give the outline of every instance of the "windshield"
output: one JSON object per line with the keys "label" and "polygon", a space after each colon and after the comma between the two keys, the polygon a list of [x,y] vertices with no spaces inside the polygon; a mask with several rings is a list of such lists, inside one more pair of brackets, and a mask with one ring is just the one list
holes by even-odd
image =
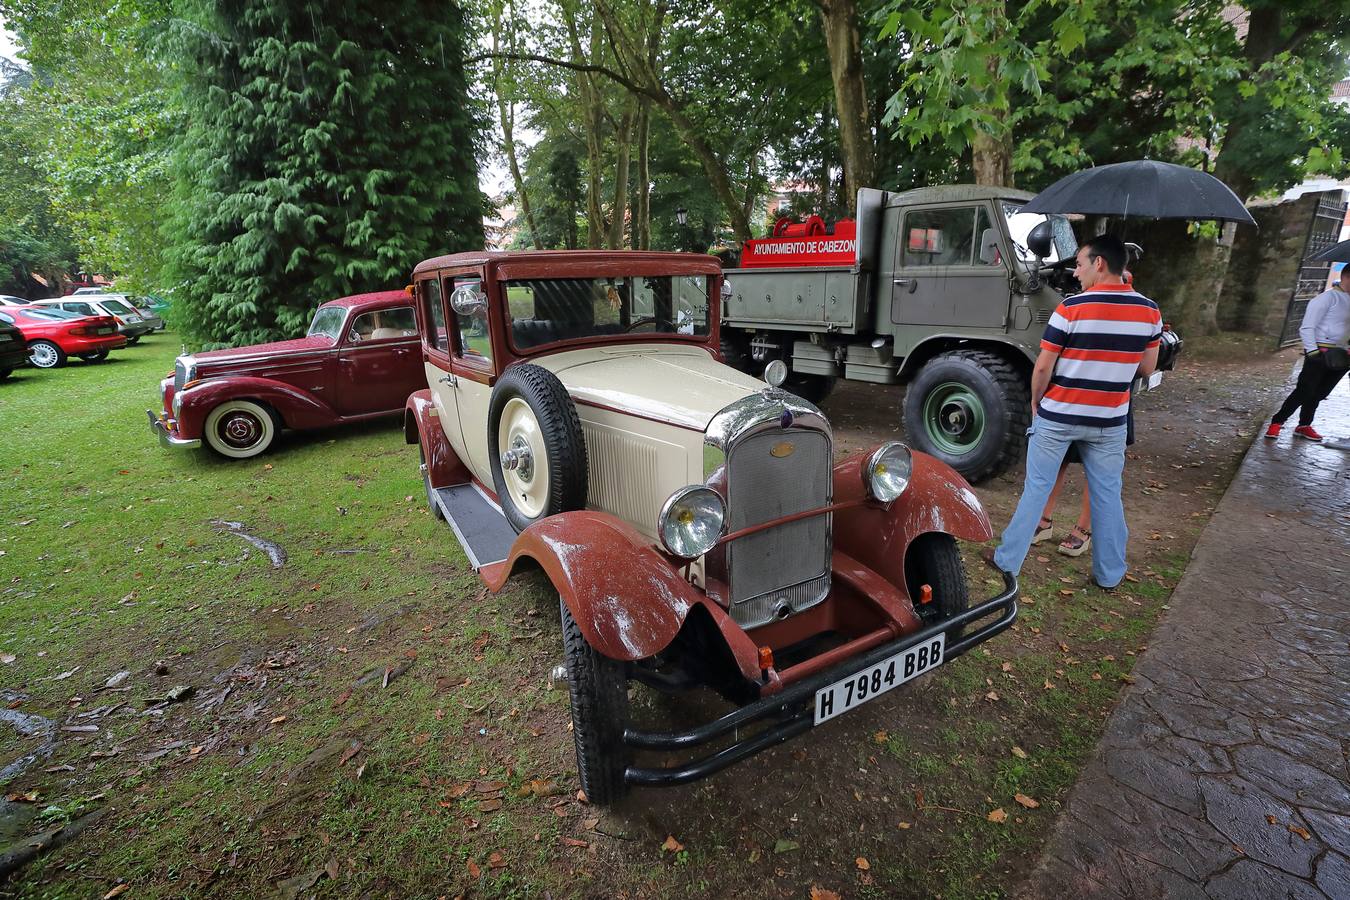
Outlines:
{"label": "windshield", "polygon": [[704,336],[709,335],[709,278],[705,275],[678,276],[623,276],[607,278],[538,279],[505,282],[505,288],[511,322],[511,342],[519,350],[564,340],[611,335],[671,335]]}
{"label": "windshield", "polygon": [[133,314],[134,310],[121,301],[112,299],[101,299],[98,301],[103,307],[117,313],[125,314]]}
{"label": "windshield", "polygon": [[1027,236],[1035,226],[1048,220],[1052,223],[1053,245],[1050,256],[1045,259],[1044,263],[1051,263],[1072,257],[1077,253],[1078,245],[1069,221],[1064,216],[1021,212],[1023,204],[1003,202],[1003,210],[1018,258],[1028,266],[1036,266],[1037,260],[1027,247]]}
{"label": "windshield", "polygon": [[322,307],[316,312],[306,336],[324,336],[336,341],[340,333],[342,324],[345,317],[345,309],[341,307]]}

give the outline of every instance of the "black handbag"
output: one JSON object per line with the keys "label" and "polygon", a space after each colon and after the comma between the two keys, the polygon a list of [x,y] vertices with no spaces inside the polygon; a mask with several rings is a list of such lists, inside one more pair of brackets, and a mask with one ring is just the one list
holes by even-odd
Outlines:
{"label": "black handbag", "polygon": [[1332,372],[1344,372],[1350,369],[1350,355],[1345,347],[1332,347],[1320,351],[1319,355],[1323,366]]}

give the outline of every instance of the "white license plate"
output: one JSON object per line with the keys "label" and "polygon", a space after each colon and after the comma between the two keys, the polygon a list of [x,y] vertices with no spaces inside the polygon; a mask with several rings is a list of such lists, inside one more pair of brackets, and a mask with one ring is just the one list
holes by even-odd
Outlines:
{"label": "white license plate", "polygon": [[96,329],[96,334],[105,335],[113,333],[115,329],[111,327],[101,327]]}
{"label": "white license plate", "polygon": [[12,337],[8,334],[0,334],[0,342],[7,342],[12,340]]}
{"label": "white license plate", "polygon": [[939,634],[927,642],[900,652],[868,668],[823,688],[816,693],[814,723],[816,725],[842,714],[940,665],[944,660],[945,634]]}
{"label": "white license plate", "polygon": [[1161,383],[1163,379],[1163,371],[1155,371],[1148,377],[1146,385],[1146,390],[1152,390],[1157,388]]}

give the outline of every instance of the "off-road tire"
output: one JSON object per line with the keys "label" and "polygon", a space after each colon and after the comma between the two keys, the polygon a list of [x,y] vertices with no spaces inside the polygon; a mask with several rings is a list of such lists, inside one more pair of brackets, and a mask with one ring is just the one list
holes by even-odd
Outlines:
{"label": "off-road tire", "polygon": [[[903,425],[912,445],[951,466],[973,484],[993,477],[1016,465],[1024,453],[1027,430],[1030,424],[1030,387],[1028,381],[1009,360],[995,353],[978,350],[958,350],[941,354],[925,363],[908,387],[903,404]],[[984,426],[977,441],[963,452],[938,444],[930,432],[925,410],[930,394],[956,385],[978,400],[982,410]]]}
{"label": "off-road tire", "polygon": [[52,369],[64,366],[67,361],[67,354],[54,342],[43,339],[39,339],[28,344],[30,366],[41,369]]}
{"label": "off-road tire", "polygon": [[623,775],[631,760],[631,752],[621,741],[628,718],[627,681],[624,664],[601,655],[589,645],[566,605],[560,598],[561,619],[576,755],[582,789],[591,804],[604,805],[618,801],[627,790]]}
{"label": "off-road tire", "polygon": [[[580,420],[570,396],[555,374],[544,368],[533,364],[519,364],[509,367],[493,388],[488,415],[488,450],[495,491],[505,516],[518,533],[540,519],[563,512],[584,509],[588,493],[588,463],[586,446]],[[499,445],[499,424],[506,405],[514,398],[522,399],[533,414],[545,447],[548,471],[547,496],[540,514],[531,516],[518,507],[508,487],[501,463],[502,449]]]}
{"label": "off-road tire", "polygon": [[756,364],[749,354],[748,337],[740,332],[723,328],[720,333],[720,348],[725,365],[748,374],[755,375]]}
{"label": "off-road tire", "polygon": [[836,383],[836,378],[832,376],[798,373],[793,373],[788,375],[782,386],[784,390],[796,395],[814,405],[818,405],[825,400],[832,391]]}
{"label": "off-road tire", "polygon": [[[905,560],[906,583],[917,614],[925,626],[935,624],[969,609],[968,584],[955,538],[948,534],[933,532],[920,535],[909,545]],[[932,588],[932,601],[926,605],[920,602],[921,587],[925,583]],[[960,636],[965,628],[957,627],[946,631],[946,640],[950,643]]]}
{"label": "off-road tire", "polygon": [[419,467],[424,484],[424,490],[428,507],[434,520],[444,520],[444,512],[434,498],[427,461],[421,443],[419,442]]}

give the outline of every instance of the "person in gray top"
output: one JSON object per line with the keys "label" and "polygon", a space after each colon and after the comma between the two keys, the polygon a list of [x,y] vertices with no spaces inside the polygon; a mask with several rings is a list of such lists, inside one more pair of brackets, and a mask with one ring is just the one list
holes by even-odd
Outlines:
{"label": "person in gray top", "polygon": [[1323,437],[1311,426],[1319,403],[1329,395],[1348,368],[1346,345],[1347,334],[1350,330],[1350,264],[1342,271],[1337,286],[1321,293],[1309,302],[1299,332],[1304,352],[1304,363],[1295,386],[1273,418],[1265,433],[1265,438],[1277,438],[1284,423],[1296,409],[1300,412],[1296,436],[1308,440],[1320,442]]}

